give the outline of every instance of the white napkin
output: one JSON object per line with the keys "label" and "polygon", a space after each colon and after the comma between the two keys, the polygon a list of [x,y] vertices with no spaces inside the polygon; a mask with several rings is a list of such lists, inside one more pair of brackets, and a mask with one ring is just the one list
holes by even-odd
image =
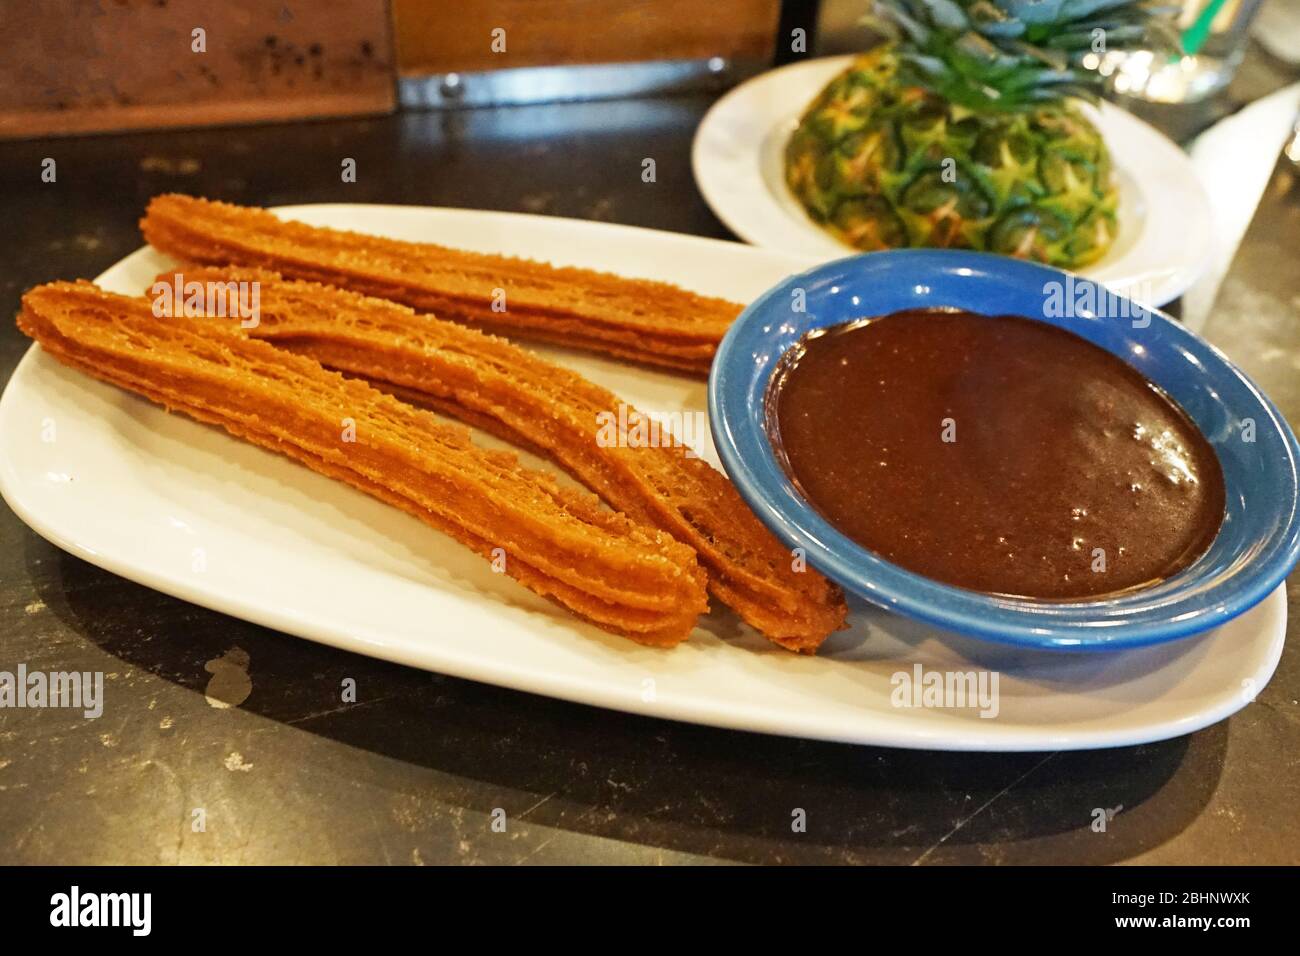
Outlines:
{"label": "white napkin", "polygon": [[1194,165],[1210,199],[1214,221],[1213,252],[1203,275],[1182,297],[1182,319],[1193,331],[1201,331],[1207,320],[1219,288],[1252,218],[1285,144],[1291,135],[1300,111],[1300,82],[1258,100],[1206,130],[1194,141],[1189,150]]}

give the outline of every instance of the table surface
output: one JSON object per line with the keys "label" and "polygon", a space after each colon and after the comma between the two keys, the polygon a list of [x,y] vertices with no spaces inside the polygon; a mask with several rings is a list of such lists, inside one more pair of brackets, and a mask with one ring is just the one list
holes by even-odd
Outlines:
{"label": "table surface", "polygon": [[[0,506],[0,669],[104,671],[109,708],[98,721],[62,710],[0,710],[0,862],[9,863],[1004,863],[1296,863],[1300,858],[1300,576],[1288,582],[1290,640],[1274,679],[1253,704],[1228,720],[1192,735],[1152,745],[1095,752],[1017,755],[914,752],[828,744],[722,731],[609,712],[396,666],[326,648],[202,609],[118,578],[52,547]],[[150,196],[172,190],[261,205],[323,201],[388,202],[502,209],[609,221],[728,238],[692,184],[690,139],[711,98],[688,96],[317,123],[0,144],[0,314],[12,316],[23,289],[46,280],[92,277],[142,243],[135,223]],[[1223,287],[1206,334],[1257,380],[1294,424],[1300,421],[1300,188],[1295,167],[1280,164]],[[252,692],[236,707],[213,707],[207,695],[216,660],[246,653]],[[29,343],[7,319],[0,331],[0,380],[6,380]],[[345,676],[379,692],[340,705],[338,687]],[[1102,834],[1090,828],[1096,807],[1121,808]],[[658,181],[652,190],[640,180],[643,158],[656,158]],[[357,183],[339,185],[342,158],[357,159]],[[39,181],[44,157],[57,160],[57,183]],[[807,831],[791,832],[793,808],[807,811]],[[491,827],[496,809],[506,813],[506,833]],[[206,828],[191,825],[201,807]]]}

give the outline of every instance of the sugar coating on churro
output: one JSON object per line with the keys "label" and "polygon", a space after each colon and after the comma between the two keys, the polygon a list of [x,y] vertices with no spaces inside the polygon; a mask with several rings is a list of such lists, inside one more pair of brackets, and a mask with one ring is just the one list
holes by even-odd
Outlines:
{"label": "sugar coating on churro", "polygon": [[[18,319],[19,327],[64,363],[285,455],[403,509],[490,559],[502,555],[503,572],[605,629],[651,644],[672,645],[685,638],[707,605],[704,575],[692,550],[669,535],[602,508],[590,494],[560,487],[553,476],[524,468],[513,454],[475,447],[466,428],[446,424],[359,381],[322,368],[317,362],[240,334],[238,324],[208,319],[159,319],[146,299],[110,294],[84,283],[50,283],[27,292]],[[351,423],[356,441],[340,439],[343,418]]]}
{"label": "sugar coating on churro", "polygon": [[[598,422],[619,421],[619,428],[635,429],[647,417],[584,377],[495,337],[421,314],[394,303],[312,283],[287,280],[267,271],[189,267],[179,272],[187,282],[257,282],[260,289],[260,323],[248,333],[372,382],[407,400],[432,407],[552,459],[611,505],[639,522],[657,526],[695,549],[708,570],[711,591],[769,638],[789,649],[810,652],[845,622],[846,610],[841,591],[786,550],[754,515],[725,476],[675,442],[651,444],[598,440]],[[171,283],[176,276],[169,271],[158,278]]]}
{"label": "sugar coating on churro", "polygon": [[735,303],[693,293],[667,283],[626,278],[590,270],[554,266],[526,259],[464,251],[431,243],[415,243],[307,225],[281,219],[267,211],[173,194],[153,198],[140,224],[146,240],[157,249],[189,263],[267,268],[291,278],[315,281],[397,301],[444,318],[491,330],[698,373],[706,373],[720,339],[743,307]]}

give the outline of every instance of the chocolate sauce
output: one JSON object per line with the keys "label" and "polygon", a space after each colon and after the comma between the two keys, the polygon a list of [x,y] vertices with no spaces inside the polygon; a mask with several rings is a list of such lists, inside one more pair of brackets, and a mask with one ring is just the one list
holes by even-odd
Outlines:
{"label": "chocolate sauce", "polygon": [[1134,368],[1101,348],[1055,326],[1015,316],[988,317],[955,310],[917,310],[864,320],[811,334],[787,354],[768,397],[769,431],[788,472],[812,505],[838,530],[893,563],[942,582],[983,592],[1050,599],[1082,599],[1149,585],[1179,572],[1207,550],[1223,520],[1225,496],[1221,467],[1213,449],[1184,412]]}

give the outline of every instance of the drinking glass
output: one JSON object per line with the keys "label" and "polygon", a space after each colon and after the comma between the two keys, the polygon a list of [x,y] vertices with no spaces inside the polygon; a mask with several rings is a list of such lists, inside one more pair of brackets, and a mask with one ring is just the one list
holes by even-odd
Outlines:
{"label": "drinking glass", "polygon": [[1195,53],[1182,56],[1149,50],[1089,54],[1083,62],[1086,67],[1097,70],[1106,77],[1116,93],[1156,103],[1175,104],[1199,102],[1222,90],[1230,81],[1245,52],[1250,25],[1264,0],[1218,0],[1221,4],[1208,24],[1195,28],[1203,14],[1209,17],[1211,5],[1217,0],[1183,0],[1175,23],[1186,45],[1194,45],[1201,34],[1203,39]]}

